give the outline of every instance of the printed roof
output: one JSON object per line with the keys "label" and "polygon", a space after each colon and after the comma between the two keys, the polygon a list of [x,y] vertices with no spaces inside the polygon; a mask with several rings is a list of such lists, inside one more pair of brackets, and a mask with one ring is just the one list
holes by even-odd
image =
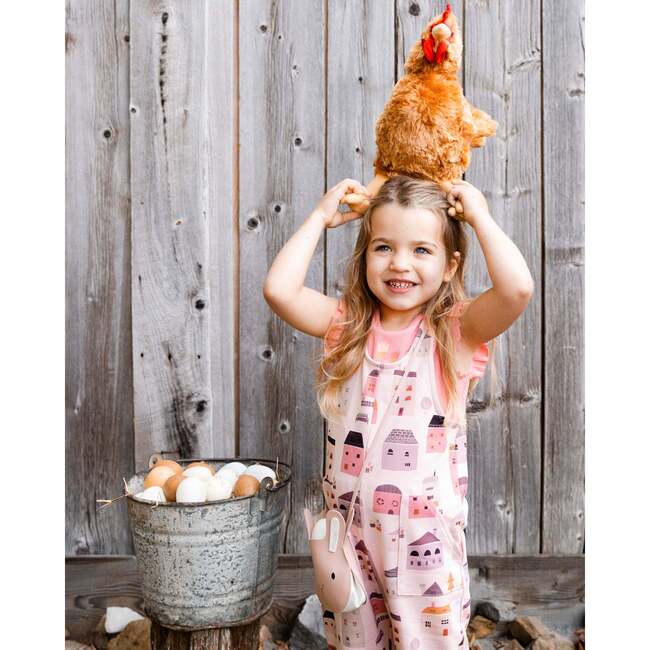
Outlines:
{"label": "printed roof", "polygon": [[412,444],[417,445],[417,441],[413,433],[410,429],[393,429],[390,433],[385,440],[385,442],[390,442],[402,444]]}

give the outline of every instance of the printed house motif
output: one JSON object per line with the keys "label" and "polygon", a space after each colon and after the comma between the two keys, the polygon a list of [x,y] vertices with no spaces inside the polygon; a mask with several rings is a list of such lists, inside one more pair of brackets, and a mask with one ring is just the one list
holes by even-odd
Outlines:
{"label": "printed house motif", "polygon": [[332,473],[334,457],[336,443],[335,438],[330,435],[327,435],[326,454],[327,464],[326,473],[326,477],[331,477]]}
{"label": "printed house motif", "polygon": [[[393,403],[392,404],[391,413],[396,416],[405,416],[412,417],[415,412],[415,406],[416,396],[415,391],[417,374],[416,371],[409,371],[405,380],[406,385],[404,391],[404,397],[402,401],[400,399],[400,395],[397,394]],[[396,369],[395,374],[399,373]],[[400,374],[404,374],[402,370]]]}
{"label": "printed house motif", "polygon": [[362,433],[350,430],[344,442],[341,463],[341,471],[357,477],[360,473],[364,458],[365,453]]}
{"label": "printed house motif", "polygon": [[[351,490],[350,492],[340,495],[338,499],[339,511],[346,521],[353,493]],[[353,520],[352,523],[358,527],[362,526],[360,501],[358,494],[355,501]]]}
{"label": "printed house motif", "polygon": [[400,489],[396,486],[389,484],[384,484],[377,487],[374,492],[373,499],[373,512],[392,515],[398,515],[400,511],[401,499],[402,497]]}
{"label": "printed house motif", "polygon": [[359,610],[345,613],[342,614],[342,628],[344,645],[349,648],[366,648],[363,626]]}
{"label": "printed house motif", "polygon": [[435,517],[436,506],[437,504],[432,495],[415,495],[413,496],[409,496],[409,518],[418,518]]}
{"label": "printed house motif", "polygon": [[422,614],[423,629],[427,633],[434,636],[449,636],[450,631],[449,626],[450,622],[451,610],[449,603],[442,606],[432,605],[423,609]]}
{"label": "printed house motif", "polygon": [[380,374],[378,368],[372,369],[367,378],[363,392],[364,397],[376,397],[377,386]]}
{"label": "printed house motif", "polygon": [[377,410],[378,412],[377,403],[377,399],[369,399],[363,398],[361,404],[362,408],[370,411],[372,415],[371,423],[376,425],[377,417]]}
{"label": "printed house motif", "polygon": [[438,538],[432,532],[428,531],[423,536],[407,545],[407,568],[415,570],[427,570],[442,566],[443,562],[442,544]]}
{"label": "printed house motif", "polygon": [[360,540],[354,547],[357,553],[357,557],[361,571],[364,577],[370,584],[372,589],[376,589],[379,587],[376,576],[377,576],[375,565],[363,540]]}
{"label": "printed house motif", "polygon": [[386,438],[383,444],[382,463],[382,468],[397,471],[411,471],[417,469],[418,444],[413,432],[409,429],[393,429]]}
{"label": "printed house motif", "polygon": [[446,450],[447,440],[447,435],[446,430],[444,427],[444,416],[434,415],[433,416],[427,428],[427,453],[442,453]]}
{"label": "printed house motif", "polygon": [[449,456],[450,471],[454,492],[464,497],[467,493],[468,472],[467,459],[467,434],[457,435],[454,443],[451,448]]}
{"label": "printed house motif", "polygon": [[[326,635],[327,638],[331,638],[338,639],[338,634],[337,636],[336,629],[335,616],[333,612],[329,610],[324,610],[323,615],[324,626]],[[335,648],[335,646],[328,644],[328,650],[331,648]]]}

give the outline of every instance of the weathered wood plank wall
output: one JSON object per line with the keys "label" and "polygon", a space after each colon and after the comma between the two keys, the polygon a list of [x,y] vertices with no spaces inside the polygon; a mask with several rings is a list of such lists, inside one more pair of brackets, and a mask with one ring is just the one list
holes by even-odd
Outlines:
{"label": "weathered wood plank wall", "polygon": [[[406,54],[431,16],[445,7],[442,0],[245,0],[226,2],[175,0],[114,5],[68,0],[66,34],[67,88],[67,510],[66,551],[71,554],[131,552],[123,506],[95,512],[95,499],[120,493],[121,477],[143,467],[153,451],[186,456],[278,456],[295,467],[285,552],[307,552],[300,510],[319,507],[324,428],[315,401],[312,366],[322,342],[290,328],[267,309],[260,289],[269,264],[327,187],[347,176],[370,181],[374,156],[374,123],[401,72]],[[467,178],[485,193],[496,219],[525,254],[536,282],[536,294],[525,316],[498,342],[497,355],[500,383],[491,406],[489,377],[477,389],[470,405],[470,513],[467,542],[470,553],[582,553],[584,470],[582,289],[583,173],[583,4],[542,0],[460,0],[452,5],[463,26],[465,45],[464,87],[469,99],[499,120],[499,133],[475,153]],[[342,288],[344,260],[350,255],[357,225],[328,232],[317,248],[306,283],[333,296]],[[467,285],[472,296],[489,286],[484,263],[474,236]]]}

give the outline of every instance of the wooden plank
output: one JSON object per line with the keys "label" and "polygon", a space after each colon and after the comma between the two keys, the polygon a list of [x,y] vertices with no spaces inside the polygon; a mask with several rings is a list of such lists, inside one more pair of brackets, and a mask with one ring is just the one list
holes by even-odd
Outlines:
{"label": "wooden plank", "polygon": [[[489,140],[484,149],[474,149],[467,179],[484,193],[496,221],[520,249],[526,260],[538,289],[524,314],[498,341],[498,370],[503,386],[496,391],[497,405],[490,409],[486,404],[489,394],[489,372],[473,396],[469,424],[470,512],[468,530],[468,548],[475,553],[529,553],[538,551],[541,490],[541,308],[542,304],[541,277],[541,99],[540,95],[541,65],[540,0],[483,2],[468,0],[465,5],[465,93],[469,101],[492,115],[500,123],[497,136]],[[466,286],[470,295],[477,295],[490,286],[483,254],[473,231]]]}
{"label": "wooden plank", "polygon": [[[321,341],[290,328],[265,305],[261,290],[268,268],[280,249],[314,208],[323,190],[324,124],[323,71],[323,2],[299,0],[283,2],[244,0],[240,3],[239,41],[240,45],[240,320],[240,455],[278,459],[292,464],[293,474],[285,551],[307,551],[302,509],[321,502],[319,477],[322,461],[322,424],[315,397],[313,359]],[[323,250],[321,242],[316,250],[305,281],[308,286],[323,288]]]}
{"label": "wooden plank", "polygon": [[237,390],[235,369],[238,299],[236,278],[237,260],[237,196],[235,189],[237,162],[237,101],[235,83],[236,43],[235,2],[208,2],[206,7],[208,24],[206,73],[207,77],[207,144],[209,251],[210,319],[210,363],[212,394],[211,406],[213,447],[216,457],[234,457],[236,453]]}
{"label": "wooden plank", "polygon": [[132,547],[123,503],[97,514],[95,498],[116,496],[122,492],[122,477],[133,473],[132,378],[130,332],[130,221],[128,76],[129,49],[128,2],[90,3],[80,0],[69,0],[66,4],[66,394],[66,552],[70,554],[130,552]]}
{"label": "wooden plank", "polygon": [[150,453],[161,451],[184,457],[208,457],[213,455],[210,326],[211,300],[208,287],[208,224],[206,123],[207,119],[206,64],[207,33],[206,14],[207,0],[191,2],[131,3],[131,100],[132,266],[135,452],[136,467],[145,467]]}
{"label": "wooden plank", "polygon": [[[516,613],[539,616],[555,629],[574,629],[584,625],[584,555],[553,556],[543,555],[522,556],[470,555],[469,562],[473,614],[478,603],[485,600],[511,602]],[[142,610],[142,602],[134,557],[94,557],[84,558],[67,558],[66,563],[66,627],[70,630],[72,638],[86,640],[108,605],[122,605]],[[310,555],[280,555],[274,586],[274,607],[286,612],[300,608],[308,596],[313,593],[313,571]]]}
{"label": "wooden plank", "polygon": [[[545,401],[544,413],[545,427],[543,466],[544,474],[542,552],[561,553],[584,552],[584,486],[585,470],[584,405],[584,198],[585,192],[584,169],[584,2],[563,1],[544,4],[543,82],[544,100],[544,199],[545,274],[544,285],[545,307],[544,317],[545,371],[544,381]],[[563,29],[556,29],[559,16]]]}

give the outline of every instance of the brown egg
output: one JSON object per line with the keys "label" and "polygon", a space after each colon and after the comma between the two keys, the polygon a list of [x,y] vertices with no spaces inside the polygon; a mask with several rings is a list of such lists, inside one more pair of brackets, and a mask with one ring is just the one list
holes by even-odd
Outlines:
{"label": "brown egg", "polygon": [[209,464],[204,461],[196,461],[191,463],[184,469],[186,469],[197,466],[204,467],[208,468],[213,475],[216,474],[214,470]]}
{"label": "brown egg", "polygon": [[167,501],[174,502],[176,499],[176,493],[178,485],[184,480],[185,476],[181,473],[177,473],[169,477],[165,482],[163,486],[163,490]]}
{"label": "brown egg", "polygon": [[250,496],[257,493],[260,485],[259,481],[254,476],[248,475],[241,475],[234,484],[233,491],[233,495],[237,497],[244,496]]}
{"label": "brown egg", "polygon": [[176,473],[182,473],[183,469],[180,464],[173,460],[169,459],[159,459],[154,465],[154,467],[158,467],[165,466],[172,468]]}
{"label": "brown egg", "polygon": [[166,466],[155,466],[147,475],[144,482],[144,488],[146,489],[150,487],[157,486],[162,487],[169,477],[175,475],[176,473],[173,468]]}

